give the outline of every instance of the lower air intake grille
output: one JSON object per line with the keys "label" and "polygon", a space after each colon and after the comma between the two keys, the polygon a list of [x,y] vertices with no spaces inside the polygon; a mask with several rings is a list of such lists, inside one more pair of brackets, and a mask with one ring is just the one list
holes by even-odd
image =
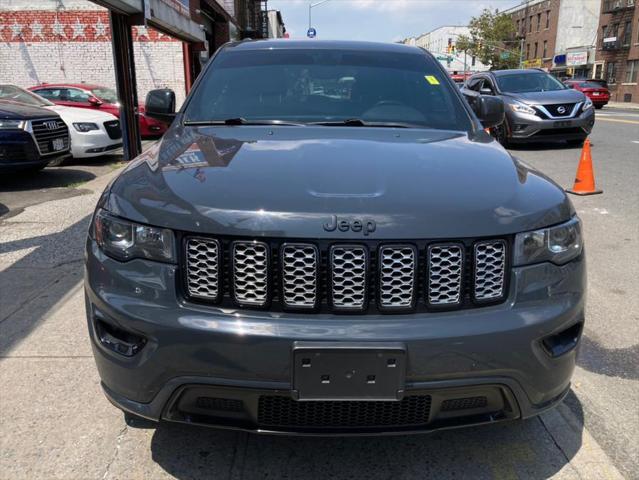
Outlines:
{"label": "lower air intake grille", "polygon": [[261,306],[267,303],[268,297],[268,248],[265,243],[254,241],[239,241],[233,243],[233,288],[235,299],[239,304]]}
{"label": "lower air intake grille", "polygon": [[421,396],[408,396],[400,401],[296,401],[284,396],[261,396],[259,401],[258,420],[259,425],[264,427],[303,428],[331,428],[335,429],[356,428],[395,427],[422,426],[428,424],[431,404],[431,397],[427,395]]}
{"label": "lower air intake grille", "polygon": [[506,252],[506,246],[504,241],[500,240],[494,240],[476,243],[474,248],[475,264],[475,276],[474,295],[476,300],[481,301],[490,301],[502,297],[504,291]]}
{"label": "lower air intake grille", "polygon": [[487,405],[487,396],[478,396],[476,397],[472,397],[453,399],[446,400],[442,402],[441,409],[443,411],[451,411],[472,409],[479,408],[485,408]]}

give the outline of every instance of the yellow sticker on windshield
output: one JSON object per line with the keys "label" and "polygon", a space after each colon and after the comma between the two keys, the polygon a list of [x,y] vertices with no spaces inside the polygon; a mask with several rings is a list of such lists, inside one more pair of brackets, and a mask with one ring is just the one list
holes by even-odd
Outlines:
{"label": "yellow sticker on windshield", "polygon": [[431,75],[426,75],[424,78],[427,80],[429,84],[434,85],[439,85],[440,83],[437,78]]}

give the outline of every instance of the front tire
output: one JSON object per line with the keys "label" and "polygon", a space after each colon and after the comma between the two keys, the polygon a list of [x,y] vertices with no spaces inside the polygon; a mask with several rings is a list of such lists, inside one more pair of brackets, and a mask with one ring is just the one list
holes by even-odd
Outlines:
{"label": "front tire", "polygon": [[504,148],[508,148],[510,146],[510,142],[508,136],[508,130],[505,119],[501,124],[495,127],[495,137],[497,140]]}

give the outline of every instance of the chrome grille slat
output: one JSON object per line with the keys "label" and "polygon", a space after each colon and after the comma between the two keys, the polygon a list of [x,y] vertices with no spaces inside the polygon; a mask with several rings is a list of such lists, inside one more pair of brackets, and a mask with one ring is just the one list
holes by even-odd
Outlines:
{"label": "chrome grille slat", "polygon": [[282,277],[282,298],[284,303],[287,307],[300,308],[314,308],[317,303],[319,255],[317,248],[311,244],[285,244],[282,248],[281,255]]}
{"label": "chrome grille slat", "polygon": [[[31,121],[30,125],[33,136],[36,141],[39,150],[41,154],[46,155],[56,153],[64,153],[70,147],[68,128],[64,122],[60,119],[52,118],[47,119],[35,120]],[[50,141],[59,138],[63,139],[63,149],[59,151],[54,151],[49,148]],[[45,124],[49,122],[56,122],[56,128],[52,129],[48,129]]]}
{"label": "chrome grille slat", "polygon": [[428,247],[428,278],[427,297],[429,305],[439,306],[460,304],[461,300],[461,291],[463,275],[463,245],[447,244],[438,245],[436,244]]}
{"label": "chrome grille slat", "polygon": [[220,267],[220,248],[219,244],[216,240],[196,238],[187,239],[186,248],[187,290],[190,296],[214,301],[218,299],[220,291],[219,279]]}
{"label": "chrome grille slat", "polygon": [[385,246],[380,249],[380,269],[379,273],[380,281],[379,303],[382,308],[393,309],[412,308],[415,294],[416,253],[414,248],[410,246]]}
{"label": "chrome grille slat", "polygon": [[506,246],[504,240],[490,240],[476,243],[474,247],[474,296],[477,301],[485,301],[497,299],[502,297],[504,293],[505,272],[506,260]]}
{"label": "chrome grille slat", "polygon": [[368,252],[364,247],[360,246],[339,245],[331,247],[330,256],[331,280],[331,294],[332,304],[335,309],[342,310],[362,310],[366,307],[367,296]]}
{"label": "chrome grille slat", "polygon": [[269,260],[268,247],[265,243],[254,241],[237,241],[232,244],[233,276],[233,291],[236,302],[243,305],[258,306],[262,306],[266,304],[268,300],[268,264]]}

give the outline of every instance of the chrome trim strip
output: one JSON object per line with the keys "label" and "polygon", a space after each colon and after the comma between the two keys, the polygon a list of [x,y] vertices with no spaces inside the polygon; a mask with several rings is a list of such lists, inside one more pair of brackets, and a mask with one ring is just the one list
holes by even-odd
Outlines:
{"label": "chrome trim strip", "polygon": [[573,118],[578,110],[584,102],[577,102],[574,106],[570,114],[561,116],[555,116],[550,113],[543,105],[532,105],[530,106],[535,107],[540,110],[551,119],[562,119]]}

